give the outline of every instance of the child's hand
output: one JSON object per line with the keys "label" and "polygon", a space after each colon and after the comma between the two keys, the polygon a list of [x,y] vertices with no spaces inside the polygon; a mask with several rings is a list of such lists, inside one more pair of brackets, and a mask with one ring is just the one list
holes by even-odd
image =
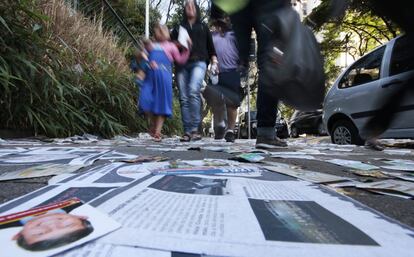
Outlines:
{"label": "child's hand", "polygon": [[148,57],[146,53],[143,51],[141,53],[141,59],[144,60],[148,61]]}
{"label": "child's hand", "polygon": [[155,61],[151,61],[150,63],[150,67],[153,69],[158,69],[158,65]]}

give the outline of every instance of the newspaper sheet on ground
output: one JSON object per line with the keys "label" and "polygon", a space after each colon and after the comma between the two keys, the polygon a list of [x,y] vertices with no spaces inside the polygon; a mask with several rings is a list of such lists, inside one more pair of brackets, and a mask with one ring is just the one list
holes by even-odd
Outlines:
{"label": "newspaper sheet on ground", "polygon": [[352,173],[356,175],[367,177],[382,178],[389,178],[389,176],[388,176],[381,171],[379,170],[359,170],[353,169],[355,170],[351,170]]}
{"label": "newspaper sheet on ground", "polygon": [[300,169],[293,169],[289,167],[273,166],[263,166],[265,169],[283,174],[301,179],[307,181],[315,183],[330,183],[335,182],[346,181],[350,180],[350,178],[342,177],[334,175],[306,170]]}
{"label": "newspaper sheet on ground", "polygon": [[249,162],[256,163],[261,161],[265,159],[266,158],[257,153],[245,153],[241,154],[231,158],[231,160],[237,160],[243,162]]}
{"label": "newspaper sheet on ground", "polygon": [[414,182],[414,175],[413,173],[409,173],[393,172],[383,171],[381,172],[387,175],[387,176],[397,178],[408,181]]}
{"label": "newspaper sheet on ground", "polygon": [[336,159],[332,159],[330,160],[326,160],[326,162],[327,162],[345,167],[346,167],[358,170],[372,170],[379,169],[378,167],[373,165],[364,163],[359,161],[350,160]]}
{"label": "newspaper sheet on ground", "polygon": [[[133,247],[123,246],[93,242],[85,245],[81,247],[70,250],[59,256],[62,257],[175,257],[172,253],[168,251],[163,251],[148,249]],[[194,257],[190,255],[189,257]]]}
{"label": "newspaper sheet on ground", "polygon": [[414,183],[406,181],[389,179],[390,180],[384,180],[376,182],[369,183],[365,183],[357,185],[357,188],[361,188],[369,190],[374,190],[377,192],[381,193],[381,192],[407,195],[411,197],[414,197]]}
{"label": "newspaper sheet on ground", "polygon": [[107,152],[111,149],[104,147],[92,147],[94,146],[86,147],[64,147],[58,146],[60,147],[53,146],[55,147],[35,147],[28,149],[28,151],[23,153],[23,154],[28,155],[49,155],[47,154],[56,155],[67,154],[86,155],[96,153]]}
{"label": "newspaper sheet on ground", "polygon": [[119,228],[119,224],[105,214],[86,204],[83,204],[79,199],[73,198],[64,201],[31,209],[16,213],[5,215],[0,217],[0,243],[2,248],[0,252],[1,257],[19,256],[17,257],[51,256],[100,237],[113,231]]}
{"label": "newspaper sheet on ground", "polygon": [[408,256],[412,254],[411,247],[414,242],[414,231],[404,227],[340,195],[304,181],[269,181],[242,178],[192,175],[190,176],[160,176],[150,177],[133,187],[103,202],[98,207],[123,225],[123,228],[101,239],[101,242],[166,250],[199,253],[224,256],[297,256],[305,254],[309,256],[347,256],[351,254],[355,256]]}
{"label": "newspaper sheet on ground", "polygon": [[272,153],[271,156],[273,158],[290,159],[298,159],[311,160],[315,160],[316,158],[310,155],[306,154],[286,154],[276,153]]}
{"label": "newspaper sheet on ground", "polygon": [[59,257],[221,257],[219,256],[215,256],[200,254],[196,254],[179,252],[175,252],[165,251],[135,247],[116,245],[111,244],[99,243],[95,241],[95,242],[87,244],[81,247],[70,250],[64,253],[59,255]]}
{"label": "newspaper sheet on ground", "polygon": [[82,165],[87,166],[91,165],[108,151],[99,151],[94,153],[82,153],[84,154],[76,153],[56,154],[52,153],[48,153],[40,154],[41,153],[33,154],[16,154],[8,155],[4,157],[0,160],[0,163],[7,164],[29,164],[50,163],[54,163],[74,165]]}
{"label": "newspaper sheet on ground", "polygon": [[105,195],[109,193],[118,188],[117,185],[110,184],[88,185],[78,185],[67,184],[63,185],[51,185],[37,190],[33,192],[15,199],[4,204],[0,205],[0,211],[1,215],[8,214],[21,211],[35,207],[51,204],[69,199],[74,198],[80,199],[83,203],[89,203],[97,198]]}
{"label": "newspaper sheet on ground", "polygon": [[[140,165],[131,165],[129,166],[123,163],[110,163],[108,164],[99,165],[92,168],[86,172],[75,174],[70,177],[66,176],[49,181],[49,184],[65,184],[69,183],[73,185],[74,184],[80,184],[87,185],[96,184],[96,185],[108,183],[119,186],[127,184],[131,182],[144,176],[149,174],[149,171],[138,172],[139,168],[136,167]],[[123,170],[122,171],[122,167],[128,167],[131,169]],[[130,166],[135,166],[136,168],[134,169]]]}
{"label": "newspaper sheet on ground", "polygon": [[414,171],[414,161],[408,160],[396,159],[394,160],[387,160],[383,162],[387,164],[388,165],[381,166],[382,168],[394,170],[405,171]]}
{"label": "newspaper sheet on ground", "polygon": [[[72,173],[78,170],[84,166],[82,165],[75,165],[57,164],[49,163],[47,164],[37,165],[29,168],[25,167],[20,168],[19,166],[11,166],[1,165],[0,181],[10,180],[23,179],[31,178],[48,176],[57,175],[68,173]],[[3,171],[7,166],[9,171]]]}
{"label": "newspaper sheet on ground", "polygon": [[413,152],[411,150],[405,149],[384,149],[384,151],[383,152],[390,155],[413,155]]}
{"label": "newspaper sheet on ground", "polygon": [[19,153],[27,151],[27,149],[21,147],[17,147],[15,148],[1,148],[0,151],[0,157],[3,157],[8,155],[13,154]]}

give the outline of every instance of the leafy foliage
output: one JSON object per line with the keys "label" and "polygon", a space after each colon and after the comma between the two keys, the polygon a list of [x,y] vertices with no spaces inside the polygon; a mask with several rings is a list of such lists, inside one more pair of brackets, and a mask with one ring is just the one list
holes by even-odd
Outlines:
{"label": "leafy foliage", "polygon": [[[109,8],[102,0],[78,0],[77,9],[92,20],[97,20],[105,30],[111,31],[118,37],[120,42],[132,42],[131,39]],[[113,1],[108,1],[122,20],[126,26],[131,32],[136,39],[140,39],[145,33],[145,0],[111,0]],[[152,30],[161,18],[160,12],[151,6],[150,9],[150,32],[152,35]]]}
{"label": "leafy foliage", "polygon": [[[110,34],[102,31],[98,26],[66,6],[61,0],[48,1],[44,0],[5,0],[0,3],[0,89],[1,93],[0,98],[0,128],[15,129],[32,129],[38,134],[50,136],[67,136],[86,132],[99,134],[108,138],[116,134],[145,130],[146,125],[145,120],[136,116],[136,88],[131,79],[128,65],[124,57],[127,46],[121,47],[119,41]],[[174,132],[177,127],[170,127],[169,132]]]}
{"label": "leafy foliage", "polygon": [[340,69],[335,63],[340,54],[345,52],[350,55],[355,60],[382,44],[397,36],[400,32],[398,28],[388,19],[373,12],[374,7],[372,0],[350,0],[350,4],[348,9],[343,16],[330,18],[329,20],[331,8],[330,4],[332,0],[322,0],[321,4],[313,11],[307,19],[312,23],[316,32],[320,33],[323,39],[321,46],[323,54],[325,58],[325,70],[329,83],[338,76]]}

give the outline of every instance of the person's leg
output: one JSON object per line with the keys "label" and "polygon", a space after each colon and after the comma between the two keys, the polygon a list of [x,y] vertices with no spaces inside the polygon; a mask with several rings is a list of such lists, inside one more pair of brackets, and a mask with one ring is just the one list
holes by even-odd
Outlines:
{"label": "person's leg", "polygon": [[234,132],[235,124],[237,116],[237,107],[226,106],[227,120],[227,129],[224,136],[226,142],[234,142],[236,138],[236,136]]}
{"label": "person's leg", "polygon": [[203,95],[207,102],[208,106],[210,106],[213,114],[213,125],[214,129],[215,139],[222,139],[224,136],[226,126],[225,121],[225,102],[223,97],[221,93],[218,88],[219,87],[208,85],[210,86],[207,86],[203,93]]}
{"label": "person's leg", "polygon": [[165,116],[161,115],[156,115],[155,118],[155,134],[157,135],[161,135],[163,125],[165,120]]}
{"label": "person's leg", "polygon": [[201,89],[203,81],[205,76],[206,70],[206,62],[196,62],[192,64],[189,78],[188,89],[189,87],[188,102],[188,106],[190,115],[190,132],[198,134],[198,128],[201,121]]}
{"label": "person's leg", "polygon": [[189,87],[189,76],[188,67],[185,67],[177,73],[177,81],[179,92],[179,96],[181,111],[182,120],[184,131],[184,133],[189,134],[191,133],[191,112],[190,108]]}
{"label": "person's leg", "polygon": [[237,107],[233,107],[227,106],[227,129],[232,131],[234,130],[237,117]]}
{"label": "person's leg", "polygon": [[252,30],[253,26],[253,19],[251,11],[251,3],[245,7],[245,8],[238,12],[230,16],[233,30],[235,33],[237,41],[237,45],[239,52],[239,57],[241,66],[247,68],[249,60],[251,37]]}
{"label": "person's leg", "polygon": [[154,116],[153,117],[152,113],[148,112],[144,114],[147,119],[148,125],[148,131],[149,135],[153,137],[155,133],[155,129]]}
{"label": "person's leg", "polygon": [[276,137],[276,133],[275,124],[277,116],[277,111],[278,99],[265,93],[263,89],[266,87],[263,78],[263,65],[267,52],[268,44],[271,40],[271,34],[267,28],[272,26],[266,23],[268,19],[267,15],[269,12],[273,12],[279,8],[283,7],[287,2],[283,0],[276,1],[255,0],[253,8],[252,6],[255,19],[254,22],[254,26],[257,36],[258,47],[257,60],[259,71],[259,81],[257,97],[257,117],[258,123],[256,144],[258,145],[265,144],[279,146],[286,146],[286,143]]}
{"label": "person's leg", "polygon": [[155,115],[153,116],[154,128],[154,137],[153,135],[154,141],[159,142],[162,140],[162,133],[161,135],[162,128],[165,118],[164,116],[160,115]]}
{"label": "person's leg", "polygon": [[267,94],[261,89],[263,86],[260,79],[260,71],[259,74],[259,84],[257,96],[257,121],[258,119],[257,128],[257,137],[264,138],[271,140],[276,138],[276,133],[275,124],[277,116],[277,111],[278,99],[275,99]]}

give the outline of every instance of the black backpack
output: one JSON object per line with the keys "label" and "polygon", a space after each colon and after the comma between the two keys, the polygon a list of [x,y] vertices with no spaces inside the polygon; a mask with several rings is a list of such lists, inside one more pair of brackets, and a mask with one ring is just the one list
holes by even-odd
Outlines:
{"label": "black backpack", "polygon": [[[279,99],[286,104],[298,110],[307,111],[315,110],[321,108],[324,99],[325,89],[325,79],[323,61],[318,42],[310,29],[302,24],[298,14],[290,6],[279,10],[269,16],[270,22],[265,24],[272,24],[269,33],[272,33],[272,40],[268,46],[266,58],[263,67],[263,86],[262,90],[267,94],[271,95]],[[279,59],[282,62],[274,62]]]}

